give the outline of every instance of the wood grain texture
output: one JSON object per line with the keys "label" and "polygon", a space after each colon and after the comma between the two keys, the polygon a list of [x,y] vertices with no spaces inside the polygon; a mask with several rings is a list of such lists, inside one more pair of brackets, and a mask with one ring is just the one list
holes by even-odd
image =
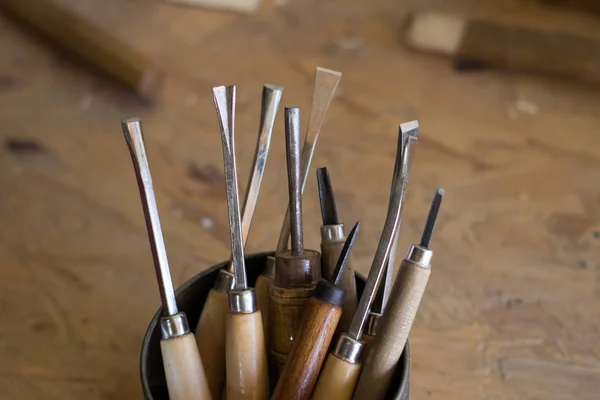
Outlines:
{"label": "wood grain texture", "polygon": [[148,59],[139,53],[135,48],[130,46],[106,32],[91,24],[85,19],[63,7],[57,2],[50,0],[0,0],[0,9],[40,35],[46,40],[70,56],[107,75],[147,99],[154,99],[162,83],[162,72]]}
{"label": "wood grain texture", "polygon": [[206,377],[200,359],[200,357],[194,336],[190,333],[182,336],[161,341],[161,347],[170,400],[209,400],[212,398]]}
{"label": "wood grain texture", "polygon": [[269,359],[270,369],[270,375],[273,382],[277,382],[287,360],[287,357],[291,350],[302,320],[304,307],[314,292],[314,286],[309,287],[292,289],[280,288],[273,284],[270,288],[271,305],[270,308],[271,318],[269,328],[271,330],[270,337]]}
{"label": "wood grain texture", "polygon": [[[336,336],[339,336],[342,332],[347,332],[357,307],[358,300],[356,290],[356,283],[354,269],[352,265],[352,259],[350,255],[347,261],[338,286],[345,291],[343,310],[341,318],[336,331]],[[323,278],[328,280],[332,275],[342,250],[345,240],[335,242],[321,243],[322,263],[322,272]]]}
{"label": "wood grain texture", "polygon": [[322,366],[325,359],[331,342],[342,313],[342,308],[320,301],[314,298],[310,298],[304,307],[302,320],[296,337],[282,373],[277,382],[275,390],[271,398],[273,400],[277,399],[282,400],[291,399],[306,400],[310,399]]}
{"label": "wood grain texture", "polygon": [[[420,236],[433,191],[440,186],[447,190],[434,238],[435,267],[410,335],[412,361],[411,399],[596,400],[600,378],[598,335],[600,328],[600,186],[599,103],[597,89],[547,77],[490,71],[467,74],[454,72],[446,60],[406,49],[399,41],[400,22],[415,2],[342,0],[289,2],[245,16],[180,7],[149,0],[60,0],[61,4],[160,63],[168,74],[161,101],[152,108],[141,107],[134,98],[65,61],[0,14],[0,260],[0,393],[6,399],[125,400],[142,398],[138,367],[140,346],[145,329],[160,304],[144,220],[130,158],[119,129],[121,117],[141,116],[145,124],[147,149],[175,287],[203,269],[230,258],[227,210],[222,172],[222,149],[210,89],[217,84],[238,84],[236,135],[239,176],[248,176],[254,153],[260,104],[256,97],[265,82],[285,86],[285,104],[297,105],[308,118],[315,65],[333,68],[344,74],[321,131],[312,166],[327,166],[335,181],[338,212],[346,218],[361,221],[361,234],[352,251],[354,269],[364,275],[370,266],[386,212],[398,123],[418,118],[422,127],[402,217],[401,251]],[[277,123],[246,253],[274,250],[287,204],[283,119]],[[321,219],[315,175],[307,181],[303,203],[306,246],[319,248]],[[456,0],[443,5],[454,10],[522,18],[525,2]],[[536,19],[559,30],[598,32],[598,19],[587,15],[539,11]],[[421,0],[417,6],[430,10],[442,5],[439,0]]]}
{"label": "wood grain texture", "polygon": [[228,319],[227,332],[226,365],[227,373],[226,382],[227,400],[267,400],[269,396],[269,381],[266,349],[264,343],[264,336],[260,311],[249,314],[231,314]]}
{"label": "wood grain texture", "polygon": [[208,295],[195,331],[195,335],[204,368],[208,381],[213,400],[221,398],[221,394],[225,383],[225,355],[226,331],[227,321],[229,314],[228,294],[211,289]]}
{"label": "wood grain texture", "polygon": [[353,398],[357,400],[367,399],[382,400],[386,397],[389,386],[408,337],[431,273],[431,268],[426,268],[416,263],[403,260],[399,268],[385,311],[378,327],[377,334],[366,350],[359,380]]}
{"label": "wood grain texture", "polygon": [[263,323],[265,339],[265,345],[267,349],[269,349],[270,343],[270,329],[269,327],[271,318],[270,317],[270,311],[271,301],[270,296],[269,289],[274,279],[261,275],[257,279],[255,286],[255,290],[258,308],[261,312]]}
{"label": "wood grain texture", "polygon": [[313,400],[351,400],[361,369],[361,364],[352,364],[344,360],[339,359],[332,354],[329,354],[319,377],[313,396]]}

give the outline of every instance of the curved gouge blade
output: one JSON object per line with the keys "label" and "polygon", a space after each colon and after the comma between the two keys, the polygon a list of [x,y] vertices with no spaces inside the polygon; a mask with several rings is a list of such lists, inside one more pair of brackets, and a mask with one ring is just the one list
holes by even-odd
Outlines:
{"label": "curved gouge blade", "polygon": [[[312,107],[302,152],[301,165],[302,187],[303,192],[307,178],[319,133],[331,101],[341,78],[342,73],[318,67],[317,66],[312,102]],[[290,210],[288,205],[277,247],[278,252],[287,249],[291,229],[290,224]]]}
{"label": "curved gouge blade", "polygon": [[339,224],[335,199],[334,192],[332,187],[329,173],[326,167],[317,168],[317,175],[318,189],[321,209],[321,213],[324,226]]}
{"label": "curved gouge blade", "polygon": [[[384,268],[390,252],[394,235],[398,228],[403,207],[404,196],[408,180],[408,173],[412,157],[412,153],[417,140],[416,136],[418,128],[417,120],[401,125],[398,140],[398,144],[390,200],[383,230],[367,279],[363,293],[359,301],[358,307],[348,332],[348,336],[356,340],[360,340],[366,320],[382,277]],[[404,137],[408,137],[405,145]]]}
{"label": "curved gouge blade", "polygon": [[234,126],[235,110],[236,90],[236,86],[221,86],[213,88],[213,96],[221,132],[224,164],[227,196],[229,222],[232,254],[232,261],[235,279],[235,289],[243,290],[247,288],[240,212],[234,137]]}
{"label": "curved gouge blade", "polygon": [[162,231],[148,162],[146,154],[141,121],[137,118],[130,118],[122,121],[122,129],[131,155],[140,194],[148,234],[163,307],[168,315],[176,315],[178,311]]}

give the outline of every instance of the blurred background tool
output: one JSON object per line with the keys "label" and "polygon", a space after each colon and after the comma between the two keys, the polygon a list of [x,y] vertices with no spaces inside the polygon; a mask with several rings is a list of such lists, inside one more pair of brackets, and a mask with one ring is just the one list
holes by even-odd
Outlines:
{"label": "blurred background tool", "polygon": [[358,400],[367,399],[381,400],[385,398],[396,366],[404,348],[431,272],[431,260],[434,254],[429,248],[431,238],[444,193],[443,189],[438,189],[433,199],[420,244],[411,246],[406,257],[401,264],[386,311],[381,321],[381,325],[378,333],[368,348],[364,363],[354,396]]}
{"label": "blurred background tool", "polygon": [[272,399],[286,400],[290,399],[309,400],[313,391],[323,363],[342,313],[345,291],[340,286],[344,268],[348,262],[351,250],[359,228],[359,222],[352,229],[340,252],[338,260],[329,280],[322,280],[317,284],[314,294],[306,303],[297,336],[295,340],[281,376],[278,381]]}
{"label": "blurred background tool", "polygon": [[[331,279],[339,258],[346,239],[344,232],[344,225],[338,221],[337,210],[334,193],[327,168],[317,168],[317,178],[319,195],[323,224],[321,228],[322,277],[325,279]],[[339,334],[347,331],[357,307],[357,299],[355,275],[350,256],[340,278],[339,288],[345,291],[344,301],[342,315],[336,331]]]}
{"label": "blurred background tool", "polygon": [[511,21],[501,20],[496,21],[454,14],[426,12],[416,12],[407,17],[404,33],[404,40],[407,45],[417,50],[439,54],[451,57],[459,68],[487,67],[546,74],[593,83],[600,83],[600,38],[596,35],[585,35],[581,33],[557,30],[555,26],[550,29],[533,24],[526,25]]}
{"label": "blurred background tool", "polygon": [[213,89],[213,95],[218,117],[222,141],[230,232],[232,261],[234,274],[234,285],[229,294],[230,313],[226,328],[226,398],[230,400],[266,400],[269,396],[268,370],[267,359],[261,315],[257,307],[256,297],[253,289],[248,287],[246,277],[243,240],[238,189],[234,128],[235,114],[236,86],[220,86]]}
{"label": "blurred background tool", "polygon": [[[341,78],[342,73],[319,67],[317,67],[315,71],[314,85],[313,89],[311,109],[309,120],[302,150],[301,166],[301,194],[303,193],[320,130],[325,118],[330,103]],[[263,302],[263,299],[270,298],[269,289],[275,276],[275,257],[268,257],[264,272],[258,278],[255,286],[259,303],[259,307],[264,314],[263,321],[269,321],[268,317],[270,312],[270,302]],[[282,226],[277,246],[277,252],[286,250],[290,235],[290,209],[288,205]],[[270,331],[266,338],[268,347],[270,344]]]}
{"label": "blurred background tool", "polygon": [[122,121],[122,128],[131,156],[138,185],[148,233],[161,298],[165,315],[160,321],[162,334],[161,347],[166,378],[170,400],[211,400],[210,392],[194,335],[190,332],[186,315],[178,311],[157,207],[144,142],[141,121],[135,118]]}
{"label": "blurred background tool", "polygon": [[[234,283],[234,265],[233,260],[227,269],[220,270],[215,286],[210,290],[197,326],[195,333],[203,363],[211,390],[212,397],[220,400],[225,378],[225,341],[226,323],[229,313],[228,294]],[[250,177],[246,191],[241,222],[243,246],[245,247],[258,197],[270,146],[272,130],[284,89],[271,85],[264,85],[262,93],[261,112],[258,138]]]}
{"label": "blurred background tool", "polygon": [[230,11],[247,14],[247,13],[251,13],[257,10],[262,2],[262,0],[167,0],[168,3],[202,7],[209,9],[217,10]]}
{"label": "blurred background tool", "polygon": [[276,262],[276,272],[274,281],[270,288],[271,302],[271,314],[270,327],[271,331],[270,352],[271,379],[276,382],[284,366],[297,334],[305,304],[313,293],[315,286],[321,277],[321,256],[319,251],[304,249],[302,205],[302,183],[300,149],[300,110],[296,108],[285,108],[286,149],[289,195],[289,205],[291,225],[291,249],[279,251],[275,254]]}
{"label": "blurred background tool", "polygon": [[96,27],[75,13],[63,7],[59,2],[52,0],[0,0],[0,10],[39,35],[45,40],[53,45],[65,54],[106,75],[140,96],[145,100],[156,100],[163,80],[163,73],[151,61],[131,47],[110,34]]}
{"label": "blurred background tool", "polygon": [[348,332],[342,334],[333,352],[329,354],[318,380],[313,396],[314,400],[343,400],[350,399],[354,390],[361,368],[361,358],[365,343],[361,339],[369,311],[372,304],[385,269],[385,265],[401,216],[413,151],[417,141],[418,127],[417,121],[414,121],[400,125],[394,170],[392,180],[387,214],[384,226],[368,277],[355,314]]}

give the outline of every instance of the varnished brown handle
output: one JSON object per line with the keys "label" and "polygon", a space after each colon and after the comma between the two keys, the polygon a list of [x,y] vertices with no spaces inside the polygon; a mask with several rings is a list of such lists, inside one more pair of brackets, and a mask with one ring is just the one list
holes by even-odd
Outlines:
{"label": "varnished brown handle", "polygon": [[225,382],[225,348],[226,324],[229,313],[229,305],[227,293],[221,292],[211,288],[206,299],[195,333],[196,339],[204,368],[208,381],[211,393],[213,399],[220,399]]}
{"label": "varnished brown handle", "polygon": [[350,400],[357,382],[361,368],[360,364],[353,364],[339,358],[332,354],[329,354],[319,377],[312,399],[315,400]]}
{"label": "varnished brown handle", "polygon": [[271,329],[270,338],[269,361],[272,382],[277,382],[290,352],[298,331],[302,317],[302,313],[305,305],[308,300],[314,292],[314,286],[292,289],[281,288],[271,284],[270,289],[271,306],[270,309],[271,317],[269,329]]}
{"label": "varnished brown handle", "polygon": [[166,379],[170,400],[208,400],[212,399],[207,381],[202,365],[196,342],[194,336],[190,333],[180,336],[161,340],[161,348]]}
{"label": "varnished brown handle", "polygon": [[318,300],[311,297],[306,303],[297,337],[293,345],[282,373],[277,383],[272,400],[285,400],[290,399],[309,400],[312,393],[342,312],[341,308]]}
{"label": "varnished brown handle", "polygon": [[226,341],[226,380],[227,400],[265,400],[269,398],[269,381],[267,359],[261,315],[260,311],[248,314],[230,314],[228,318]]}
{"label": "varnished brown handle", "polygon": [[270,331],[269,327],[270,321],[270,296],[269,289],[274,279],[262,274],[257,278],[255,285],[255,290],[258,308],[261,312],[263,324],[265,339],[265,345],[268,350],[270,343]]}
{"label": "varnished brown handle", "polygon": [[0,9],[12,17],[36,32],[64,52],[108,75],[146,99],[153,99],[157,93],[162,83],[162,73],[152,63],[133,48],[105,32],[69,10],[65,9],[56,2],[47,0],[0,0]]}
{"label": "varnished brown handle", "polygon": [[384,399],[401,355],[430,275],[431,269],[409,261],[404,260],[401,264],[376,336],[366,351],[366,356],[354,397],[356,399],[370,399],[377,400]]}
{"label": "varnished brown handle", "polygon": [[[349,256],[342,274],[338,287],[345,291],[344,302],[342,310],[342,315],[336,333],[336,337],[343,332],[347,332],[357,307],[358,301],[356,287],[355,273],[352,264],[351,256]],[[324,279],[330,279],[332,275],[342,250],[346,239],[342,240],[331,242],[321,244],[322,258],[322,274]]]}

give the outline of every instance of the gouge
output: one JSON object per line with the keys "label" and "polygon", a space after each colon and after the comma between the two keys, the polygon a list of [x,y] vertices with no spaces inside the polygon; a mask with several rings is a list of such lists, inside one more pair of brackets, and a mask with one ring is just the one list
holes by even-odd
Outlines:
{"label": "gouge", "polygon": [[225,174],[230,233],[232,261],[234,273],[234,285],[229,294],[229,305],[230,313],[227,320],[226,333],[226,395],[228,400],[258,400],[267,399],[269,395],[268,368],[261,314],[257,307],[256,297],[253,289],[247,286],[238,190],[237,172],[235,152],[234,126],[236,91],[235,86],[221,86],[213,88],[213,96],[218,117],[221,134]]}
{"label": "gouge", "polygon": [[162,335],[161,350],[170,400],[200,400],[211,399],[211,395],[194,336],[189,329],[186,314],[178,311],[163,237],[148,163],[145,148],[141,122],[137,119],[127,119],[122,122],[122,129],[131,155],[140,194],[143,209],[157,278],[162,302],[165,315],[161,318],[160,323]]}
{"label": "gouge", "polygon": [[100,29],[73,12],[61,6],[59,1],[45,0],[0,0],[0,11],[4,11],[11,17],[32,30],[63,53],[110,77],[122,85],[133,91],[146,100],[155,100],[162,85],[163,75],[161,70],[132,47],[119,40],[108,32]]}
{"label": "gouge", "polygon": [[[228,268],[220,270],[214,287],[210,290],[196,328],[195,334],[213,398],[220,399],[225,380],[225,349],[226,323],[229,312],[228,292],[232,288],[234,281],[233,262],[230,262]],[[246,191],[242,219],[242,235],[244,248],[247,240],[253,215],[257,201],[270,146],[271,136],[276,116],[283,93],[283,88],[271,85],[264,85],[263,90],[259,131],[255,154],[250,178]]]}
{"label": "gouge", "polygon": [[[389,255],[394,235],[397,230],[403,206],[403,201],[408,179],[408,172],[411,161],[413,149],[416,143],[418,130],[418,123],[414,121],[400,125],[400,129],[392,185],[387,214],[382,234],[357,309],[348,332],[341,335],[334,350],[328,357],[318,380],[313,396],[314,400],[346,400],[351,398],[360,372],[361,364],[361,357],[364,347],[361,337],[369,311],[375,296],[384,271],[386,261]],[[403,133],[408,138],[405,143],[403,139]]]}
{"label": "gouge", "polygon": [[286,147],[291,227],[291,249],[281,251],[276,254],[276,270],[275,279],[270,288],[271,302],[271,331],[270,354],[271,377],[275,383],[283,367],[296,336],[305,303],[311,296],[316,284],[321,277],[321,256],[318,251],[305,249],[303,242],[302,211],[302,190],[300,160],[300,112],[298,108],[285,108]]}
{"label": "gouge", "polygon": [[401,263],[398,275],[393,287],[388,305],[382,319],[379,331],[368,348],[361,374],[354,396],[355,399],[370,399],[379,400],[385,398],[395,369],[402,353],[431,272],[431,261],[433,253],[429,248],[431,237],[444,192],[442,189],[438,189],[434,197],[422,238],[420,244],[411,246],[405,259]]}
{"label": "gouge", "polygon": [[[302,170],[302,190],[303,192],[309,170],[312,158],[319,134],[322,125],[330,103],[341,78],[342,73],[318,67],[316,69],[312,101],[311,112],[303,145],[301,166]],[[270,321],[269,316],[270,301],[265,301],[269,296],[268,292],[275,276],[275,257],[268,257],[265,269],[262,274],[258,277],[256,284],[257,297],[259,302],[259,307],[264,314],[263,321]],[[288,206],[283,223],[277,247],[277,252],[286,250],[290,234],[290,210]],[[267,335],[267,343],[269,346],[270,340]]]}
{"label": "gouge", "polygon": [[314,294],[306,303],[297,336],[271,400],[285,400],[289,399],[306,400],[310,399],[320,371],[338,323],[341,318],[344,295],[344,291],[340,286],[344,268],[347,264],[352,246],[359,228],[359,222],[353,228],[344,244],[334,270],[331,275],[329,281],[322,280],[317,284]]}
{"label": "gouge", "polygon": [[[318,187],[323,224],[321,229],[322,276],[326,279],[331,278],[345,241],[344,226],[338,219],[337,211],[334,194],[327,168],[317,168],[317,175]],[[345,290],[344,302],[342,316],[337,329],[337,336],[343,332],[347,331],[357,306],[357,299],[355,275],[351,264],[351,260],[349,259],[344,270],[339,284],[339,288]]]}

